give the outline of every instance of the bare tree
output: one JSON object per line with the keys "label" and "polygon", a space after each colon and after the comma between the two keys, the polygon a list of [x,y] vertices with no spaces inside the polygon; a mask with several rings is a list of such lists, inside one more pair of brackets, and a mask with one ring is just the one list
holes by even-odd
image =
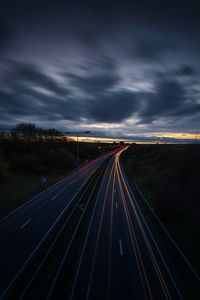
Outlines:
{"label": "bare tree", "polygon": [[59,137],[61,134],[59,130],[58,132],[58,130],[54,128],[51,128],[47,130],[47,134],[50,139],[55,141],[57,137]]}
{"label": "bare tree", "polygon": [[2,131],[0,131],[0,141],[3,141],[7,139],[7,135],[6,132]]}
{"label": "bare tree", "polygon": [[30,142],[41,141],[50,140],[55,141],[62,137],[62,133],[56,129],[55,128],[45,129],[40,128],[31,123],[21,123],[17,125],[16,126],[12,131],[11,134],[13,140],[22,140],[26,142]]}
{"label": "bare tree", "polygon": [[20,123],[15,127],[13,131],[19,139],[21,139],[27,142],[32,142],[36,140],[37,134],[37,129],[35,125],[30,123]]}

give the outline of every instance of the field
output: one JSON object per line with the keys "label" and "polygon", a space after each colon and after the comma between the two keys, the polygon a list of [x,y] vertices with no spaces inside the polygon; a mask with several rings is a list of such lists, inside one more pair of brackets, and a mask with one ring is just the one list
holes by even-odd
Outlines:
{"label": "field", "polygon": [[195,269],[200,273],[200,220],[199,216],[200,212],[200,184],[200,149],[199,145],[136,145],[131,146],[124,155],[125,166],[130,176],[138,185],[142,191],[145,197],[157,215],[175,239],[185,254],[192,263]]}
{"label": "field", "polygon": [[[44,189],[57,181],[67,173],[76,168],[77,164],[76,160],[77,150],[77,144],[74,142],[57,142],[53,141],[47,142],[35,142],[29,143],[21,141],[4,141],[0,143],[0,215],[4,214],[12,208],[33,196]],[[80,165],[100,155],[109,150],[110,145],[102,144],[79,143]],[[41,181],[41,177],[45,176],[48,183],[44,185]]]}

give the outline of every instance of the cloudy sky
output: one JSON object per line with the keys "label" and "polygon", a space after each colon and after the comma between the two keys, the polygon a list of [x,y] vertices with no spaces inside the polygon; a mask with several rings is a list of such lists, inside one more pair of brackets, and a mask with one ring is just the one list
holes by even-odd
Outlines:
{"label": "cloudy sky", "polygon": [[192,134],[199,130],[200,110],[200,8],[197,1],[133,1],[74,1],[31,0],[27,1],[0,0],[1,7],[0,12],[0,128],[9,128],[20,122],[33,122],[40,127],[54,127],[63,131],[84,130],[90,130],[95,134],[111,137],[134,137],[165,136],[179,138],[188,138]]}

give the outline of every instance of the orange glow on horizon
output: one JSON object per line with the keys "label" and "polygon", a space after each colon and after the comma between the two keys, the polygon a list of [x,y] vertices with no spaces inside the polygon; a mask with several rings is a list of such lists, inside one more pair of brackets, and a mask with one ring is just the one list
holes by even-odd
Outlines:
{"label": "orange glow on horizon", "polygon": [[[104,142],[102,143],[106,143],[119,142],[124,140],[122,139],[113,138],[99,137],[91,137],[83,136],[79,136],[78,139],[80,142],[84,142],[99,143],[97,142],[101,143]],[[77,136],[65,136],[70,139],[69,140],[73,141],[77,141]]]}
{"label": "orange glow on horizon", "polygon": [[[165,139],[172,138],[177,139],[173,142],[180,142],[185,139],[191,140],[191,142],[196,139],[196,133],[190,133],[178,132],[174,133],[170,132],[163,133],[157,132],[153,132],[155,133],[137,134],[127,134],[128,137],[129,135],[129,139],[110,138],[105,137],[79,136],[78,138],[80,142],[101,143],[110,143],[123,141],[126,143],[133,143],[135,142],[139,144],[146,144],[165,143],[169,143],[170,142]],[[76,141],[77,140],[77,136],[67,136],[65,137],[72,141]],[[148,140],[148,141],[143,140],[145,141],[137,140],[138,136],[142,136],[145,140],[145,136]],[[155,139],[157,136],[158,140],[156,141]],[[152,138],[152,141],[149,140],[151,138]]]}

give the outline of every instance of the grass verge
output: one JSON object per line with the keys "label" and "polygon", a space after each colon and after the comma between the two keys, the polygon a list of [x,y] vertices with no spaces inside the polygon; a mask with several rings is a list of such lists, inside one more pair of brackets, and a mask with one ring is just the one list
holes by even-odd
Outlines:
{"label": "grass verge", "polygon": [[[184,286],[185,294],[186,299],[198,299],[196,295],[200,295],[199,286],[199,281],[190,270],[182,257],[181,257],[179,252],[166,234],[165,229],[169,232],[184,255],[190,262],[196,273],[199,274],[200,265],[199,248],[199,243],[192,243],[199,240],[198,231],[200,229],[195,227],[196,223],[193,219],[188,216],[180,215],[178,211],[176,217],[175,217],[162,220],[163,228],[160,225],[160,217],[157,213],[158,209],[158,200],[156,188],[158,183],[165,180],[165,175],[168,171],[167,168],[163,169],[156,165],[156,160],[152,166],[152,156],[151,159],[151,163],[149,163],[149,158],[143,156],[140,161],[137,156],[129,156],[127,160],[127,156],[123,156],[122,159],[124,169],[128,176],[129,180],[134,192],[142,207],[145,211],[150,224],[161,247],[162,251],[169,260],[171,269],[178,279],[180,285]],[[145,198],[141,195],[139,191],[141,191]],[[159,222],[157,219],[159,216]],[[148,147],[146,151],[148,152]],[[133,160],[129,158],[132,157]]]}

